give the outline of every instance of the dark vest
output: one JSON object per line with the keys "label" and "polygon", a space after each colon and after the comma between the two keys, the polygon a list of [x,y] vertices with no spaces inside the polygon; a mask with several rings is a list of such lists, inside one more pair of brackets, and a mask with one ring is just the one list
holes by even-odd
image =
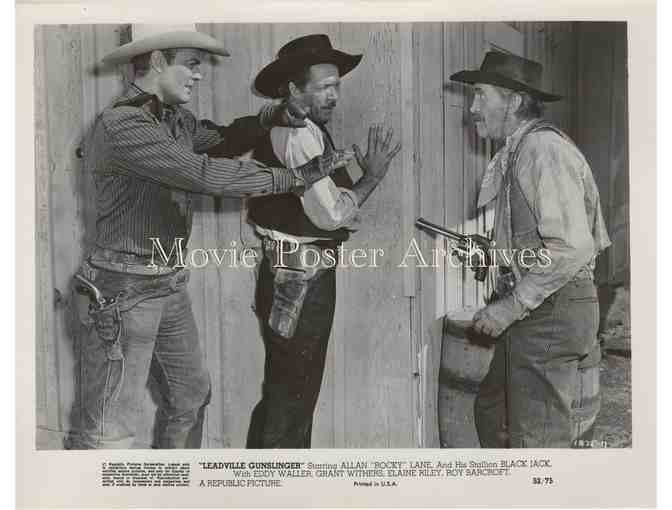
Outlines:
{"label": "dark vest", "polygon": [[506,178],[510,191],[511,230],[512,234],[512,248],[520,249],[529,248],[535,249],[543,246],[543,242],[538,232],[538,223],[532,208],[524,194],[518,180],[517,171],[517,161],[524,139],[531,133],[542,131],[551,131],[573,144],[566,134],[549,122],[541,120],[532,124],[525,133],[521,136],[515,149],[510,156]]}
{"label": "dark vest", "polygon": [[[300,198],[291,193],[250,198],[248,218],[258,226],[296,236],[325,238],[343,242],[349,238],[349,231],[345,228],[332,231],[323,230],[314,225],[304,213]],[[270,133],[261,138],[259,144],[255,147],[253,157],[257,160],[269,166],[276,167],[283,167],[282,163],[277,159],[273,150],[270,134]],[[338,187],[352,189],[353,183],[345,167],[340,167],[332,174],[331,178]],[[334,150],[334,145],[329,134],[323,129],[325,142],[329,147],[324,151]]]}

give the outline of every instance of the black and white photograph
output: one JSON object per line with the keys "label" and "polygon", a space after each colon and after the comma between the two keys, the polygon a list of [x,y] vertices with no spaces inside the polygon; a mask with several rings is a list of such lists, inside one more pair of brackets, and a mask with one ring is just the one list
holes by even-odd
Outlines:
{"label": "black and white photograph", "polygon": [[627,25],[619,22],[498,22],[482,23],[347,24],[61,25],[36,27],[36,158],[39,190],[37,448],[514,448],[627,447],[631,446],[627,117]]}
{"label": "black and white photograph", "polygon": [[[483,493],[512,477],[510,487],[552,491],[575,460],[637,453],[642,434],[633,436],[633,407],[649,417],[649,410],[633,405],[633,363],[647,338],[631,334],[631,200],[632,26],[628,19],[491,18],[486,20],[236,22],[201,19],[191,24],[83,16],[75,22],[34,23],[32,77],[34,176],[34,336],[32,349],[33,406],[32,454],[53,456],[71,466],[81,461],[102,492],[151,491],[186,486],[212,498],[226,489],[242,499],[258,487],[271,504],[306,506],[309,500],[272,498],[308,483],[330,483],[328,491],[371,491],[358,504],[366,507],[380,487],[390,502],[397,490],[422,490],[422,483],[477,483]],[[317,507],[353,505],[336,498],[309,503]]]}

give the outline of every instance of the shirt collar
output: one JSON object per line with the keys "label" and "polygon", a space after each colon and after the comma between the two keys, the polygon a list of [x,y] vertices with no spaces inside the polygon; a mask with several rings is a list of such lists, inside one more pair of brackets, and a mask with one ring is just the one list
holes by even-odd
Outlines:
{"label": "shirt collar", "polygon": [[526,130],[529,125],[538,119],[526,119],[515,129],[513,133],[506,137],[505,146],[507,153],[510,149]]}
{"label": "shirt collar", "polygon": [[169,116],[174,116],[177,122],[181,121],[181,109],[175,105],[168,105],[162,102],[157,95],[149,93],[141,88],[135,83],[131,83],[123,98],[117,105],[126,104],[141,107],[156,117],[160,122],[166,120]]}

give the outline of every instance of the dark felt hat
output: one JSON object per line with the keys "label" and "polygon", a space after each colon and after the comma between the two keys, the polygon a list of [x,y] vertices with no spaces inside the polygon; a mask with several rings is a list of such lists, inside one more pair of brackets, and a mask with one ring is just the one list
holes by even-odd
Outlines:
{"label": "dark felt hat", "polygon": [[297,38],[284,45],[279,51],[276,59],[261,70],[254,80],[254,88],[265,97],[276,98],[281,97],[280,88],[299,71],[307,66],[325,63],[337,65],[341,78],[357,66],[362,59],[362,55],[351,55],[333,48],[328,36],[323,34],[315,34]]}
{"label": "dark felt hat", "polygon": [[517,91],[526,92],[532,96],[544,102],[559,101],[563,97],[540,90],[543,66],[539,63],[515,55],[492,51],[486,53],[480,68],[476,70],[464,70],[450,76],[451,80],[469,84],[480,83],[489,84]]}

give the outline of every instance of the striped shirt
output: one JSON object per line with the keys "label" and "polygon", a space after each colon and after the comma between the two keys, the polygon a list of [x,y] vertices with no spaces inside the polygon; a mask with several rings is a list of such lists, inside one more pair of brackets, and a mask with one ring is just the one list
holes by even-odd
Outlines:
{"label": "striped shirt", "polygon": [[[241,197],[287,192],[296,184],[294,174],[287,169],[266,167],[257,162],[228,159],[250,150],[267,131],[261,127],[256,117],[239,118],[229,126],[220,127],[209,121],[198,122],[192,113],[183,107],[162,105],[156,96],[131,88],[112,106],[103,111],[96,121],[87,149],[87,170],[93,173],[96,185],[97,225],[96,247],[132,255],[149,256],[152,252],[152,238],[159,238],[167,254],[176,238],[183,238],[185,245],[190,235],[192,216],[192,193],[199,193],[217,196]],[[205,150],[222,157],[214,157],[203,154]]]}

